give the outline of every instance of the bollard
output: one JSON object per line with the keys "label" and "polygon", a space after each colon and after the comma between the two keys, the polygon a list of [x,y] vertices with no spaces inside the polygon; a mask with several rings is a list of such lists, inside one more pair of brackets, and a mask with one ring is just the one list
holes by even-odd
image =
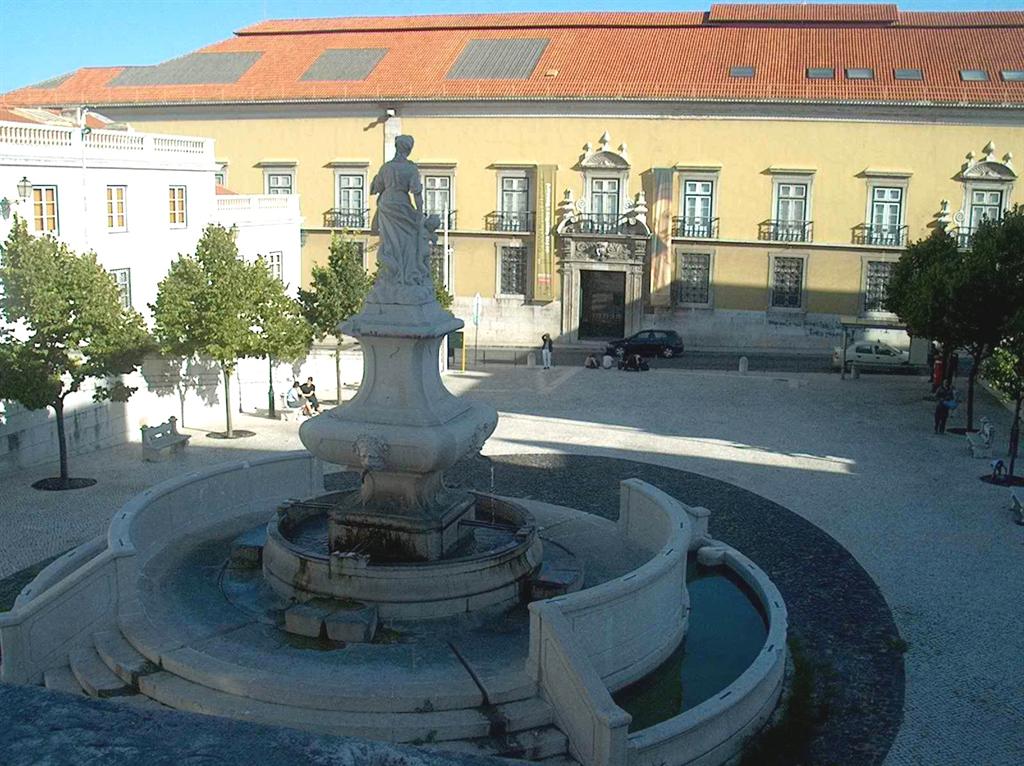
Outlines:
{"label": "bollard", "polygon": [[856,364],[851,364],[850,369],[851,379],[859,379],[860,375],[860,371]]}
{"label": "bollard", "polygon": [[526,360],[526,367],[535,367],[537,363],[536,352],[531,350],[527,355]]}
{"label": "bollard", "polygon": [[744,374],[748,372],[749,364],[748,358],[745,356],[740,356],[739,362],[738,371]]}

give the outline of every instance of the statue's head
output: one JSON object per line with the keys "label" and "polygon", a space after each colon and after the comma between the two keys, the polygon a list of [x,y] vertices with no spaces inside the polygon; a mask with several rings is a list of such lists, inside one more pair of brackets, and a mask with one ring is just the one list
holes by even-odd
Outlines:
{"label": "statue's head", "polygon": [[413,137],[409,135],[399,135],[395,140],[396,153],[402,157],[406,157],[411,153],[414,143]]}

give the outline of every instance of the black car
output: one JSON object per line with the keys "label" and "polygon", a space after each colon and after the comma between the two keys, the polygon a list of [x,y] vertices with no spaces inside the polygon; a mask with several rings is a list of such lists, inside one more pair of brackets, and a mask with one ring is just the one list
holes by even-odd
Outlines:
{"label": "black car", "polygon": [[626,338],[608,344],[606,353],[622,358],[630,354],[638,354],[644,357],[657,356],[668,358],[680,355],[685,351],[683,341],[677,332],[669,330],[645,330]]}

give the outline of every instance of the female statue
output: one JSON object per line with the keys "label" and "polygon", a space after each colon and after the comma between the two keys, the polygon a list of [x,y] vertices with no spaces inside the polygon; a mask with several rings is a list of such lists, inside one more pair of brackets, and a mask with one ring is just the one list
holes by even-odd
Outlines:
{"label": "female statue", "polygon": [[395,139],[396,156],[383,165],[371,184],[370,193],[379,195],[377,209],[377,223],[380,239],[378,258],[380,273],[376,284],[385,287],[429,284],[427,236],[424,227],[422,184],[417,166],[408,159],[414,143],[412,136],[402,135]]}

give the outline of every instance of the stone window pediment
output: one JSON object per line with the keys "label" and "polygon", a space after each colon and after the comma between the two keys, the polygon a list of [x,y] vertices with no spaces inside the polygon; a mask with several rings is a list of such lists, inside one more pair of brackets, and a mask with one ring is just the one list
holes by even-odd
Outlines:
{"label": "stone window pediment", "polygon": [[990,142],[985,146],[981,159],[977,157],[973,151],[968,153],[960,173],[960,180],[1010,183],[1017,179],[1017,175],[1013,167],[1012,154],[1007,153],[1000,159],[996,158],[994,142]]}

